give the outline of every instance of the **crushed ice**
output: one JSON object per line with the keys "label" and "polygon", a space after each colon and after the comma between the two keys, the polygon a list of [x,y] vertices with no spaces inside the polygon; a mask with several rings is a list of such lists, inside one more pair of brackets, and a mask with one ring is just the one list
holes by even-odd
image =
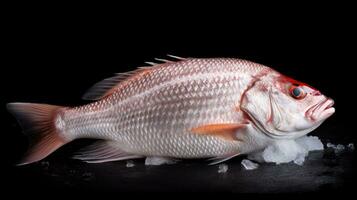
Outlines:
{"label": "crushed ice", "polygon": [[128,160],[126,163],[126,167],[129,168],[136,166],[135,165],[133,161],[132,160]]}
{"label": "crushed ice", "polygon": [[346,150],[350,151],[354,151],[354,145],[353,143],[349,143],[349,144],[345,146],[341,144],[339,144],[327,143],[326,146],[328,148],[330,148],[334,150],[335,154],[339,154],[346,151]]}
{"label": "crushed ice", "polygon": [[228,165],[226,164],[220,164],[218,167],[218,173],[226,173],[228,170]]}
{"label": "crushed ice", "polygon": [[250,159],[259,162],[269,162],[279,164],[284,163],[293,162],[298,165],[303,165],[306,156],[308,155],[309,151],[323,150],[324,147],[321,141],[315,136],[304,136],[295,140],[280,140],[275,142],[267,147],[262,151],[258,152],[248,155],[248,159]]}
{"label": "crushed ice", "polygon": [[324,150],[324,147],[322,143],[318,137],[314,136],[304,136],[294,140],[308,151],[323,150]]}
{"label": "crushed ice", "polygon": [[[249,154],[247,158],[242,160],[241,165],[247,170],[251,170],[259,168],[259,164],[265,162],[279,164],[292,162],[300,166],[304,164],[306,157],[310,151],[315,151],[324,150],[324,146],[319,138],[315,136],[304,136],[295,140],[279,140],[268,146],[264,149],[262,151]],[[163,157],[146,157],[145,165],[154,165],[173,164],[177,162],[177,160],[167,158]],[[353,143],[350,143],[347,145],[327,143],[326,146],[328,148],[332,148],[336,154],[346,151],[354,151],[355,148]],[[226,173],[228,170],[228,165],[224,164],[220,164],[218,167],[218,173]],[[135,166],[132,161],[127,161],[126,167],[131,167]],[[258,163],[252,162],[254,161],[258,162]]]}
{"label": "crushed ice", "polygon": [[162,157],[146,157],[145,164],[146,165],[154,165],[154,166],[166,164],[172,164],[176,163],[176,160],[171,159]]}
{"label": "crushed ice", "polygon": [[349,150],[353,151],[355,148],[353,143],[349,143],[347,146]]}
{"label": "crushed ice", "polygon": [[243,159],[241,163],[242,166],[247,170],[253,170],[258,168],[259,164],[255,163],[250,160],[246,159]]}

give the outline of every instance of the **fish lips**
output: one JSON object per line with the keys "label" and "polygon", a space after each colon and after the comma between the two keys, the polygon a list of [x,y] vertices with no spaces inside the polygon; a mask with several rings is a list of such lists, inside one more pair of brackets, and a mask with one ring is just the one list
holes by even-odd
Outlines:
{"label": "fish lips", "polygon": [[326,98],[320,102],[310,107],[305,113],[306,118],[314,122],[324,120],[331,116],[335,111],[335,108],[333,107],[334,103],[334,100],[330,98]]}

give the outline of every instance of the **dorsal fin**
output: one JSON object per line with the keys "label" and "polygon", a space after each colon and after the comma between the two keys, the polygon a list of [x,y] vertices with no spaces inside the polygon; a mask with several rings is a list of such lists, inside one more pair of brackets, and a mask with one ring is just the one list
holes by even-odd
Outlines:
{"label": "dorsal fin", "polygon": [[97,83],[93,86],[86,92],[82,98],[82,99],[87,100],[98,100],[111,94],[114,92],[118,85],[125,81],[127,81],[133,77],[142,75],[146,71],[150,70],[151,67],[147,67],[143,68],[140,68],[136,70],[130,72],[124,73],[117,73],[116,76],[111,77],[103,80]]}
{"label": "dorsal fin", "polygon": [[[155,68],[163,65],[169,63],[176,62],[162,59],[155,59],[163,62],[165,63],[157,64],[150,62],[149,64],[153,65],[154,66],[150,66],[140,67],[134,71],[122,73],[118,73],[114,76],[103,80],[97,83],[93,86],[83,95],[82,99],[87,100],[99,100],[111,94],[122,84],[127,81],[129,81],[139,77],[150,71]],[[184,58],[168,55],[168,56],[179,60],[179,61],[184,60]]]}

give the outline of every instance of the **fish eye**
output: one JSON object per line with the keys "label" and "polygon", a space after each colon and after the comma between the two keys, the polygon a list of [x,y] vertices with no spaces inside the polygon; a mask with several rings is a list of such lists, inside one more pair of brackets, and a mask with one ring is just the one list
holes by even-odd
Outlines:
{"label": "fish eye", "polygon": [[291,86],[290,91],[291,96],[295,98],[296,99],[303,99],[306,95],[305,91],[300,87],[298,86],[293,86],[295,85]]}

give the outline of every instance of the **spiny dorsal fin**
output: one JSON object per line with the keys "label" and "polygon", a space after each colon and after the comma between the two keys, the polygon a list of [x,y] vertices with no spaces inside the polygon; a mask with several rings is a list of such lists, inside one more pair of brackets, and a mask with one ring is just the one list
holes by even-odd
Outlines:
{"label": "spiny dorsal fin", "polygon": [[[165,63],[157,64],[153,62],[147,62],[145,63],[153,66],[151,66],[139,67],[139,68],[133,71],[124,73],[117,73],[116,76],[111,77],[103,80],[99,82],[93,86],[86,92],[82,98],[82,99],[87,100],[99,100],[111,94],[122,84],[127,81],[129,81],[139,77],[157,67],[162,66],[165,64],[174,62],[176,61],[171,61],[163,59],[155,59],[159,61],[163,61]],[[180,60],[178,61],[185,60],[185,59],[180,57],[169,55],[167,56]]]}
{"label": "spiny dorsal fin", "polygon": [[119,84],[125,81],[127,81],[134,77],[142,75],[149,70],[150,70],[151,67],[147,67],[143,68],[140,68],[131,72],[121,73],[117,73],[116,76],[105,79],[97,83],[93,86],[86,92],[82,98],[82,99],[87,100],[98,100],[109,95],[113,93]]}
{"label": "spiny dorsal fin", "polygon": [[158,63],[152,62],[144,62],[147,64],[153,66],[158,65]]}
{"label": "spiny dorsal fin", "polygon": [[157,58],[153,58],[157,61],[161,61],[159,62],[168,63],[173,62],[175,61],[171,61],[166,59]]}
{"label": "spiny dorsal fin", "polygon": [[167,54],[168,57],[173,58],[179,60],[185,60],[186,58],[181,57],[170,54]]}

